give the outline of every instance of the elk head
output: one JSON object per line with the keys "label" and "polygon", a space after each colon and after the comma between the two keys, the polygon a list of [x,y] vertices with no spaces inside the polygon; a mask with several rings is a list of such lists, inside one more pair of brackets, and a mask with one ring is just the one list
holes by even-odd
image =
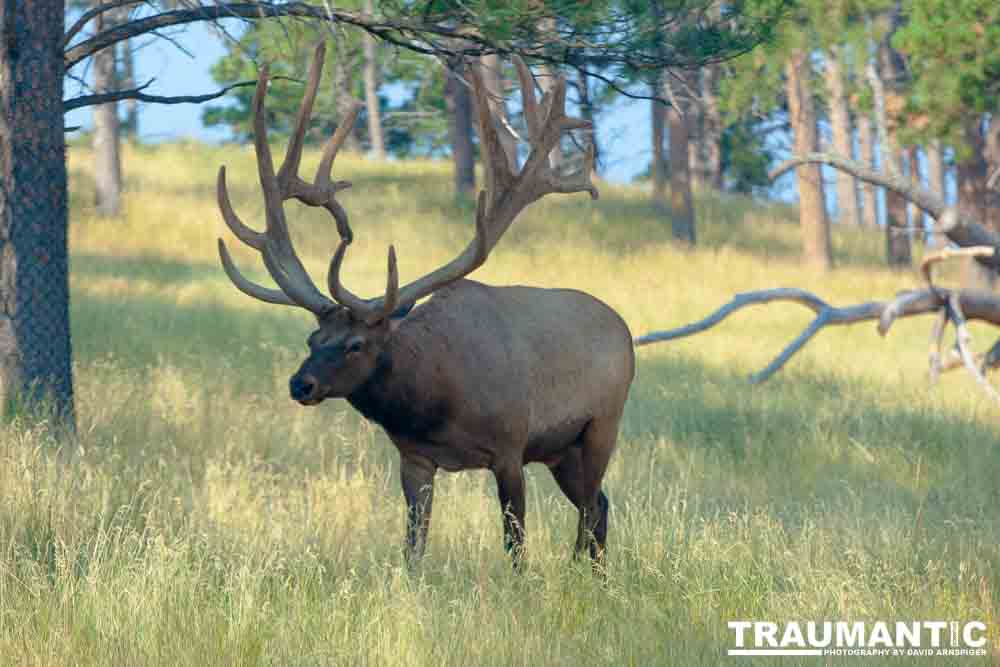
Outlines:
{"label": "elk head", "polygon": [[[310,354],[290,380],[290,396],[304,405],[315,405],[327,398],[348,396],[368,379],[385,360],[385,352],[395,329],[394,321],[405,314],[416,301],[461,278],[482,265],[499,239],[524,207],[549,193],[588,190],[595,199],[598,193],[588,179],[593,162],[592,148],[581,171],[571,176],[556,175],[549,166],[547,156],[565,130],[588,127],[590,123],[565,116],[565,83],[563,79],[536,104],[531,73],[521,59],[516,59],[532,151],[520,173],[514,173],[498,139],[482,79],[474,67],[467,70],[476,98],[487,186],[478,197],[475,237],[455,259],[400,289],[394,247],[388,250],[388,280],[384,296],[368,300],[351,293],[340,281],[341,266],[353,236],[346,213],[334,196],[351,185],[348,181],[331,181],[330,172],[338,151],[353,126],[361,105],[355,105],[326,144],[312,184],[298,177],[304,136],[322,74],[325,45],[320,43],[311,62],[307,85],[282,166],[275,173],[269,148],[263,104],[268,82],[268,67],[261,68],[253,102],[254,141],[260,181],[265,200],[266,228],[263,233],[250,229],[236,215],[229,200],[224,167],[220,168],[217,186],[218,202],[224,221],[237,238],[259,252],[268,271],[280,290],[264,287],[245,278],[235,266],[221,238],[218,245],[223,268],[236,287],[249,296],[271,303],[303,307],[314,314],[320,327],[309,336]],[[307,205],[325,208],[334,219],[341,239],[331,261],[328,274],[329,297],[322,294],[308,276],[291,243],[282,202],[293,198]]]}

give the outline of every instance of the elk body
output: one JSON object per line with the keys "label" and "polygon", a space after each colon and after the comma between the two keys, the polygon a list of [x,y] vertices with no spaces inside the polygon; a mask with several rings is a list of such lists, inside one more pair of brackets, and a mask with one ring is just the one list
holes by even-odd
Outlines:
{"label": "elk body", "polygon": [[[506,545],[518,565],[523,546],[525,518],[524,465],[535,462],[548,466],[562,491],[580,512],[575,552],[588,551],[596,563],[602,557],[607,533],[608,501],[600,486],[616,443],[619,424],[634,372],[633,345],[628,327],[612,309],[592,296],[573,290],[489,286],[463,278],[481,265],[522,209],[548,193],[597,192],[589,181],[592,153],[579,174],[559,177],[549,167],[547,156],[563,132],[588,124],[564,115],[565,85],[562,81],[536,105],[531,74],[522,62],[517,62],[532,151],[522,169],[515,173],[498,139],[478,71],[467,72],[478,101],[479,127],[487,184],[478,201],[475,238],[462,253],[446,265],[400,289],[393,247],[389,249],[387,290],[383,298],[363,299],[348,291],[340,281],[341,266],[352,235],[347,216],[334,195],[350,183],[330,181],[329,173],[338,149],[355,118],[347,117],[327,144],[313,184],[297,177],[304,133],[321,75],[324,48],[320,45],[313,60],[306,91],[284,163],[275,173],[267,142],[263,106],[268,71],[262,70],[254,100],[254,134],[268,227],[262,234],[246,227],[234,213],[227,194],[224,168],[219,172],[218,201],[227,225],[239,239],[258,250],[281,291],[254,284],[240,274],[220,239],[222,265],[236,286],[246,294],[272,303],[305,307],[316,316],[319,327],[309,338],[310,354],[289,382],[290,396],[303,405],[315,405],[329,398],[343,398],[368,419],[381,425],[401,454],[400,473],[408,511],[407,556],[412,563],[423,554],[432,508],[436,470],[490,469],[496,478]],[[327,283],[332,299],[322,294],[309,279],[290,242],[282,204],[289,197],[329,210],[342,238],[331,262]]]}

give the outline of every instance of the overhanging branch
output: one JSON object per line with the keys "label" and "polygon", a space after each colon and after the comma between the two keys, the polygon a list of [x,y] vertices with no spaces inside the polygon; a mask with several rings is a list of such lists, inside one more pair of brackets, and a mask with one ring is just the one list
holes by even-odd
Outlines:
{"label": "overhanging branch", "polygon": [[[141,102],[172,105],[177,104],[192,103],[197,104],[213,100],[225,95],[233,89],[243,87],[256,85],[256,81],[251,80],[238,82],[225,87],[215,92],[198,95],[166,96],[148,94],[141,92],[153,82],[148,82],[142,86],[131,89],[112,91],[105,93],[80,96],[64,101],[64,111],[67,112],[79,108],[115,102],[123,100],[136,100]],[[277,79],[282,77],[272,77]]]}
{"label": "overhanging branch", "polygon": [[824,164],[845,172],[865,182],[889,189],[913,203],[937,221],[933,230],[943,234],[960,247],[988,246],[998,250],[990,257],[976,257],[976,261],[994,271],[1000,272],[1000,235],[980,224],[975,220],[961,214],[956,207],[947,205],[941,197],[934,193],[914,185],[902,177],[885,175],[854,161],[835,154],[818,152],[792,157],[771,171],[768,176],[773,180],[786,172],[803,164]]}

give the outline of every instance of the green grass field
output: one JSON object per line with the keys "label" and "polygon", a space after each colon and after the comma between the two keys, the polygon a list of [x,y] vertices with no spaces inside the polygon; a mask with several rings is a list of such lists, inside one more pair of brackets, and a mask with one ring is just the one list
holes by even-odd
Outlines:
{"label": "green grass field", "polygon": [[[699,337],[642,349],[618,447],[605,483],[612,505],[607,583],[570,558],[577,516],[543,467],[529,467],[528,572],[514,576],[504,550],[493,478],[485,472],[440,475],[427,557],[417,573],[409,575],[402,558],[403,510],[396,452],[384,435],[337,400],[309,410],[288,400],[287,379],[302,358],[311,315],[250,300],[232,287],[218,265],[214,238],[225,234],[243,271],[262,278],[260,260],[224,232],[214,201],[215,171],[225,162],[235,206],[247,222],[261,224],[263,208],[250,149],[193,145],[130,149],[125,158],[129,185],[124,220],[102,221],[93,216],[89,152],[72,150],[72,302],[79,434],[74,445],[42,426],[11,425],[0,430],[0,665],[729,665],[730,620],[981,620],[989,625],[991,658],[920,659],[925,665],[1000,663],[1000,412],[964,373],[951,373],[931,389],[925,380],[929,319],[902,321],[884,341],[871,325],[825,331],[769,383],[751,388],[744,378],[765,365],[807,323],[809,313],[791,304],[748,310]],[[582,196],[544,199],[519,220],[475,278],[489,283],[576,287],[615,306],[636,334],[697,320],[741,290],[801,285],[840,305],[889,295],[918,283],[916,275],[880,269],[881,236],[836,229],[838,271],[812,276],[797,265],[798,235],[791,209],[732,199],[700,200],[699,248],[688,253],[669,244],[669,222],[655,217],[639,190],[604,185],[599,203]],[[335,173],[356,183],[342,198],[357,234],[344,268],[350,289],[371,296],[384,288],[386,245],[396,243],[404,282],[446,260],[471,238],[473,208],[452,203],[448,165],[434,162],[374,163],[345,155]],[[326,214],[289,204],[298,249],[320,282],[337,238]],[[993,341],[987,331],[973,328],[980,350]],[[773,664],[817,664],[815,659],[779,658]],[[844,658],[843,664],[873,664],[872,659]]]}

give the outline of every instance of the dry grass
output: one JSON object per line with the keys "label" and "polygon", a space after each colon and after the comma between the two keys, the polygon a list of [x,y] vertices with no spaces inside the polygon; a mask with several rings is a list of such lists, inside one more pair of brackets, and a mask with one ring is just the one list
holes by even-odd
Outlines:
{"label": "dry grass", "polygon": [[[998,413],[962,374],[929,391],[925,384],[926,322],[904,322],[884,341],[868,326],[826,332],[769,384],[751,390],[743,378],[769,361],[807,320],[793,305],[749,311],[699,338],[643,350],[607,488],[612,501],[609,581],[604,585],[568,559],[576,518],[543,469],[530,469],[528,522],[530,570],[514,577],[501,547],[499,514],[488,474],[441,475],[427,560],[416,577],[402,563],[403,506],[394,451],[384,435],[337,402],[307,410],[286,399],[286,378],[301,357],[310,316],[253,302],[232,288],[216,264],[215,239],[223,230],[214,202],[214,170],[227,162],[234,202],[246,221],[259,223],[262,207],[248,150],[189,145],[130,150],[126,164],[130,182],[125,220],[103,221],[92,216],[88,153],[73,151],[72,286],[80,433],[75,454],[43,427],[15,424],[0,431],[0,665],[420,664],[729,664],[727,620],[984,620],[997,647],[1000,560]],[[476,278],[488,282],[578,287],[617,307],[636,334],[697,319],[739,290],[798,284],[841,304],[893,293],[917,279],[877,268],[881,239],[838,229],[837,248],[844,267],[830,276],[808,275],[796,264],[797,232],[785,208],[761,209],[738,199],[701,201],[701,248],[689,253],[670,246],[667,222],[654,218],[638,191],[605,186],[597,206],[580,197],[542,201],[519,223]],[[374,295],[384,283],[385,247],[395,241],[404,280],[445,260],[470,238],[472,210],[451,203],[447,166],[432,162],[375,164],[347,157],[337,169],[356,184],[343,198],[358,235],[344,270],[352,289]],[[294,214],[296,241],[319,277],[336,239],[332,223],[312,210]],[[239,249],[236,261],[259,276],[257,258]]]}

